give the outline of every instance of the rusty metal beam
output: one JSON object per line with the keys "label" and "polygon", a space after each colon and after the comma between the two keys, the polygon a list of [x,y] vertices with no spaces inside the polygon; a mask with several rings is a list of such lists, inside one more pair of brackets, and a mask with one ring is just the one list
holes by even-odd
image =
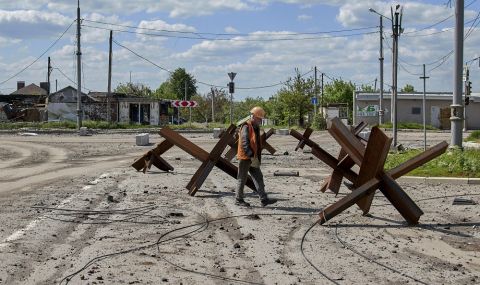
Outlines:
{"label": "rusty metal beam", "polygon": [[194,196],[198,190],[202,185],[220,157],[226,147],[233,137],[236,129],[236,126],[232,124],[222,135],[220,139],[209,154],[208,159],[204,161],[192,178],[186,188],[188,189],[191,196]]}
{"label": "rusty metal beam", "polygon": [[332,168],[337,169],[342,172],[344,176],[348,179],[353,182],[356,178],[357,174],[350,169],[344,169],[338,166],[339,162],[337,158],[334,157],[324,150],[317,144],[308,138],[304,138],[302,134],[297,131],[292,129],[290,130],[290,134],[297,139],[304,142],[304,145],[308,145],[312,150],[312,154],[321,160],[325,163]]}
{"label": "rusty metal beam", "polygon": [[352,159],[357,165],[361,165],[365,150],[365,147],[345,125],[337,117],[331,120],[330,129],[329,127],[328,131],[340,145],[344,150]]}
{"label": "rusty metal beam", "polygon": [[[209,159],[209,153],[204,150],[193,143],[176,132],[166,127],[160,130],[160,134],[167,140],[202,162],[202,163]],[[223,158],[219,158],[215,165],[216,166],[228,174],[232,177],[236,179],[238,174],[238,168],[229,161]],[[256,188],[250,175],[249,177],[248,175],[246,185],[254,191],[256,191]]]}
{"label": "rusty metal beam", "polygon": [[[378,176],[381,176],[383,169],[389,150],[392,139],[387,137],[378,127],[373,127],[371,133],[369,142],[367,145],[360,169],[358,177],[354,183],[354,187],[357,188],[371,179]],[[358,206],[362,209],[365,215],[369,212],[375,191],[373,191],[357,202]]]}
{"label": "rusty metal beam", "polygon": [[[303,148],[307,142],[305,141],[309,140],[310,137],[313,132],[313,129],[309,128],[307,128],[304,133],[304,134],[299,136],[296,134],[300,134],[298,132],[292,129],[291,131],[290,129],[290,134],[295,137],[299,140],[299,142],[296,147],[295,150],[296,151],[299,149],[303,149]],[[292,131],[296,133],[295,135],[291,133],[293,132]]]}
{"label": "rusty metal beam", "polygon": [[[166,140],[159,143],[155,149],[149,151],[142,156],[134,162],[131,166],[135,168],[138,172],[143,169],[145,174],[146,168],[150,168],[147,164],[153,164],[159,168],[163,170],[169,169],[173,170],[173,167],[164,160],[160,156],[172,147],[174,147],[172,143]],[[149,162],[153,156],[160,161],[158,162],[152,161],[151,163]],[[157,166],[160,165],[161,167]]]}
{"label": "rusty metal beam", "polygon": [[439,143],[431,148],[420,154],[410,159],[387,172],[392,176],[392,178],[396,179],[421,166],[427,162],[439,156],[445,152],[448,147],[448,143],[444,142]]}

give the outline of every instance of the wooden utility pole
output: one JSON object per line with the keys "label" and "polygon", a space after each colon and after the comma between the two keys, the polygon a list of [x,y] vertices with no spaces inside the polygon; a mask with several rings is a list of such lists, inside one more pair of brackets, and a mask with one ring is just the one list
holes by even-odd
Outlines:
{"label": "wooden utility pole", "polygon": [[112,48],[113,32],[114,31],[110,30],[109,45],[109,59],[108,78],[108,84],[107,103],[107,121],[110,122],[111,122],[111,101],[110,103],[111,97],[111,88],[112,68]]}
{"label": "wooden utility pole", "polygon": [[81,40],[80,29],[81,22],[80,15],[80,11],[79,0],[78,0],[77,15],[77,54],[76,52],[77,58],[77,129],[80,129],[82,126],[82,114],[81,93],[81,45],[80,38]]}

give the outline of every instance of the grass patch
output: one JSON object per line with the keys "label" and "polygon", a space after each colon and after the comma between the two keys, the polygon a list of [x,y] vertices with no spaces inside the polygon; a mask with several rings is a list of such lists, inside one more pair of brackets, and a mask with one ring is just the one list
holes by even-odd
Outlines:
{"label": "grass patch", "polygon": [[[401,122],[397,124],[397,128],[400,129],[422,129],[423,131],[423,124],[421,124],[410,122]],[[390,122],[380,125],[380,128],[393,128],[393,126],[391,122]],[[426,129],[429,130],[438,130],[438,128],[436,128],[430,125],[426,125]]]}
{"label": "grass patch", "polygon": [[465,140],[466,141],[472,142],[476,142],[480,143],[480,130],[476,130],[471,133],[470,134]]}
{"label": "grass patch", "polygon": [[[448,151],[435,159],[412,171],[407,175],[414,176],[437,177],[480,177],[480,151],[476,150],[446,150]],[[422,150],[409,150],[399,153],[390,153],[387,158],[387,161],[385,165],[385,169],[391,169],[406,161],[422,152]]]}

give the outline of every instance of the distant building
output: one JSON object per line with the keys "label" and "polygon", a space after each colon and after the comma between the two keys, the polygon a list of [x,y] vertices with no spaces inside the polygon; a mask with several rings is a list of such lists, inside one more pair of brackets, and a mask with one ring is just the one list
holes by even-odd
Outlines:
{"label": "distant building", "polygon": [[[430,92],[426,94],[426,124],[442,129],[450,129],[451,124],[450,121],[451,111],[450,106],[452,103],[452,93],[443,92]],[[363,120],[372,125],[378,124],[379,98],[379,94],[355,91],[353,115],[354,123],[357,123]],[[397,95],[397,122],[410,122],[423,124],[423,112],[422,108],[423,104],[423,93],[415,93],[403,94]],[[480,94],[471,94],[469,104],[465,107],[466,121],[466,128],[473,130],[480,129]],[[383,101],[384,115],[384,122],[391,122],[391,93],[385,93]]]}
{"label": "distant building", "polygon": [[[168,123],[169,119],[169,112],[170,100],[163,100],[141,97],[131,96],[121,93],[110,93],[110,103],[108,107],[107,92],[91,92],[87,94],[82,92],[81,96],[83,115],[83,120],[95,120],[108,121],[108,108],[110,108],[110,121],[122,123],[134,123],[150,125],[163,125]],[[48,120],[68,120],[75,121],[77,114],[77,90],[73,87],[70,86],[51,94],[48,101]]]}

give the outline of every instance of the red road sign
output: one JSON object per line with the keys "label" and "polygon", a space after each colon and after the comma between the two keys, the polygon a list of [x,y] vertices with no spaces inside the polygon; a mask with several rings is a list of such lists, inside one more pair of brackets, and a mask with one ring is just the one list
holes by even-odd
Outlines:
{"label": "red road sign", "polygon": [[198,103],[195,101],[176,100],[175,100],[171,102],[172,107],[197,107]]}

